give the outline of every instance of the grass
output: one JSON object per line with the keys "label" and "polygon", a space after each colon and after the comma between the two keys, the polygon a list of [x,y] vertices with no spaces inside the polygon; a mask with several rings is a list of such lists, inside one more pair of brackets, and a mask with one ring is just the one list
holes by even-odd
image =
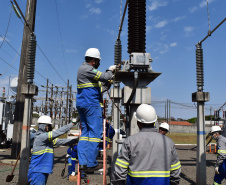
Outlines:
{"label": "grass", "polygon": [[[171,138],[174,142],[176,144],[197,144],[197,134],[185,133],[171,133],[166,135]],[[213,141],[212,139],[211,143],[215,143],[214,139]],[[209,142],[209,139],[208,140]]]}

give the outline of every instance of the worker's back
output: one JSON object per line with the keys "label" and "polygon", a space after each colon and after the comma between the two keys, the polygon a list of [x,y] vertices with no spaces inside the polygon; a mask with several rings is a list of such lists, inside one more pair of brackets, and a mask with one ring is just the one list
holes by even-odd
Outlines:
{"label": "worker's back", "polygon": [[123,174],[121,170],[125,169],[124,173],[128,173],[127,180],[127,184],[155,184],[166,185],[170,184],[170,181],[172,178],[179,179],[179,172],[174,173],[173,175],[171,171],[180,169],[180,163],[174,146],[174,142],[168,137],[156,132],[156,128],[143,128],[140,132],[129,137],[125,141],[122,148],[121,152],[116,161],[115,171],[115,175]]}

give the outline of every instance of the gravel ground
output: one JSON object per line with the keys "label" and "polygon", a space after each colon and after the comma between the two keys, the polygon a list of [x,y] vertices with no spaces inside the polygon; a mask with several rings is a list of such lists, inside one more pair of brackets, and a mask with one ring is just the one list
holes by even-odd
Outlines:
{"label": "gravel ground", "polygon": [[[190,150],[195,146],[176,146],[179,157],[181,162],[182,168],[181,178],[180,185],[188,185],[192,184],[195,185],[196,177],[196,150]],[[64,185],[77,184],[74,182],[69,182],[66,176],[67,172],[67,166],[66,168],[65,177],[62,178],[61,175],[62,170],[64,167],[64,163],[67,147],[60,147],[54,149],[55,159],[55,163],[54,167],[53,174],[49,176],[48,180],[47,185]],[[13,167],[12,165],[4,164],[0,162],[0,185],[9,185],[13,184],[13,185],[17,184],[19,172],[19,165],[17,165],[14,175],[15,175],[12,181],[8,183],[4,181],[6,181],[6,177],[11,174]],[[206,157],[207,161],[206,163],[207,169],[207,185],[212,185],[214,176],[214,166],[216,158],[216,155],[211,153],[207,153]],[[89,175],[88,177],[90,180],[90,185],[101,185],[103,181],[102,179],[103,175]],[[0,160],[6,159],[10,159],[11,149],[0,149]],[[109,175],[108,173],[107,180],[108,185],[110,185]],[[108,155],[110,159],[111,150],[109,150]],[[226,184],[225,179],[222,183],[222,185]],[[110,162],[108,166],[110,170]],[[84,184],[86,183],[81,183]]]}

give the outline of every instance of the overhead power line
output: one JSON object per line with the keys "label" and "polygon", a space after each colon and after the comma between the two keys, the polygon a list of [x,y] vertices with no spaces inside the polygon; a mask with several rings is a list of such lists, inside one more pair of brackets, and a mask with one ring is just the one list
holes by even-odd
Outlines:
{"label": "overhead power line", "polygon": [[[5,39],[6,37],[10,23],[11,17],[12,9],[11,7],[10,15],[7,27],[6,32],[4,36]],[[3,40],[0,47],[1,48],[5,40],[4,38]]]}
{"label": "overhead power line", "polygon": [[63,81],[64,81],[65,84],[68,84],[66,82],[61,76],[58,72],[54,67],[50,61],[42,50],[38,44],[37,45],[38,47],[44,56],[51,66],[55,71],[61,79]]}
{"label": "overhead power line", "polygon": [[60,36],[62,49],[63,57],[64,62],[66,71],[67,78],[68,80],[68,75],[66,62],[64,52],[64,48],[63,44],[61,31],[59,18],[58,14],[57,1],[55,0],[56,8],[57,15],[58,25]]}

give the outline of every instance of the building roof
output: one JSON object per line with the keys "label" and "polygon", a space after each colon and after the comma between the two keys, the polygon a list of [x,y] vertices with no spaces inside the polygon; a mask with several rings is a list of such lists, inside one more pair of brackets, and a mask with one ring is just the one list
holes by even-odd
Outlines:
{"label": "building roof", "polygon": [[192,124],[186,121],[171,121],[171,125],[176,125],[189,126],[194,126]]}

